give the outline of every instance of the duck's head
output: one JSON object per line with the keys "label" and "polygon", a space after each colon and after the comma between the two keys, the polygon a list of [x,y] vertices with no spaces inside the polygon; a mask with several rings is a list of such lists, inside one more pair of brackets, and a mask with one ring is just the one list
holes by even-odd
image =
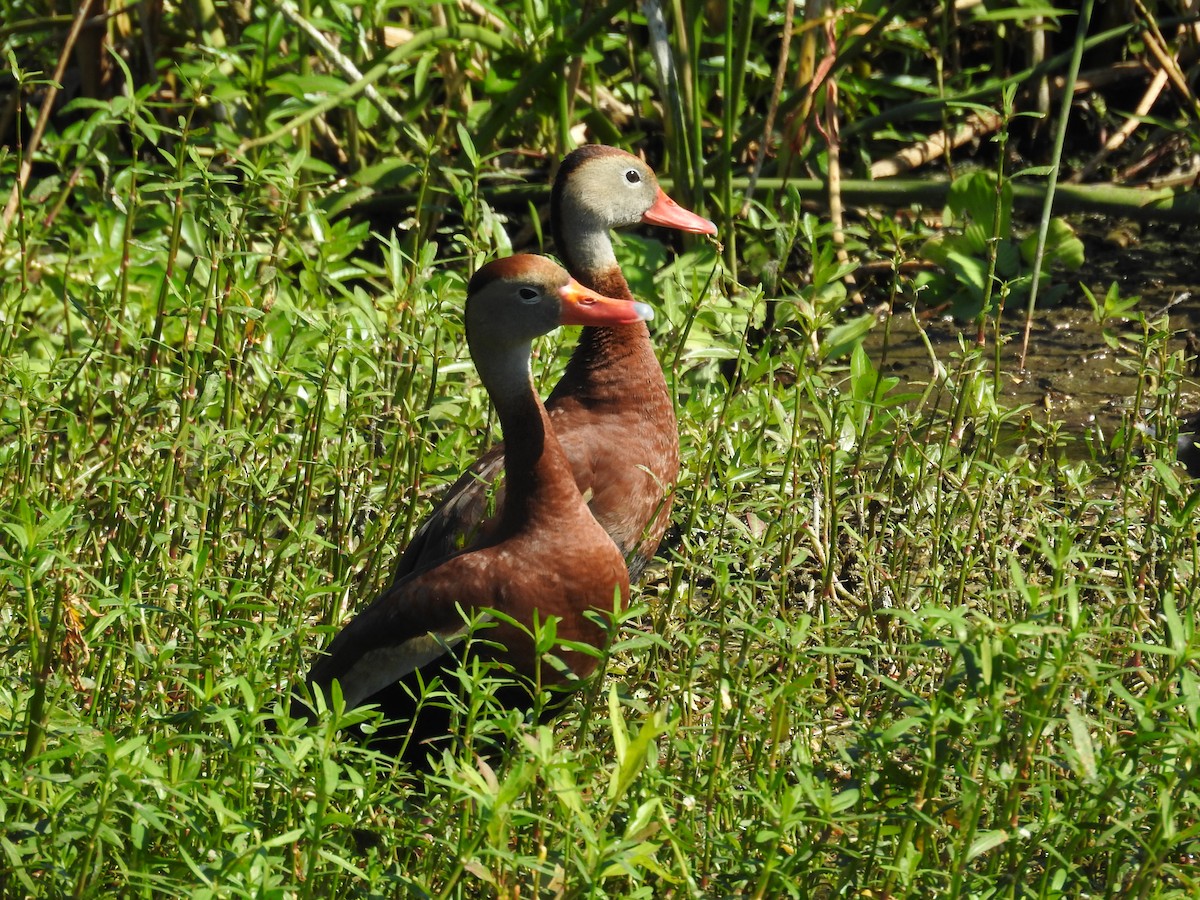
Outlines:
{"label": "duck's head", "polygon": [[467,337],[474,356],[492,346],[525,344],[561,325],[617,326],[651,320],[654,311],[646,304],[636,301],[610,298],[585,287],[570,277],[566,270],[548,258],[529,254],[520,254],[491,262],[481,268],[469,282],[466,312]]}
{"label": "duck's head", "polygon": [[717,227],[714,223],[679,206],[662,190],[652,169],[639,158],[617,148],[601,145],[586,145],[565,156],[556,177],[552,194],[552,217],[556,226],[571,230],[604,230],[642,223],[653,224],[699,234],[716,235]]}

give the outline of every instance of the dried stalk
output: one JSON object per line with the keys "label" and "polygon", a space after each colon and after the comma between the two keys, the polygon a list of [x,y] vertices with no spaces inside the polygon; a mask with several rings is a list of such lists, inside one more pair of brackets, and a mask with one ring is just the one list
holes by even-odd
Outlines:
{"label": "dried stalk", "polygon": [[951,131],[941,131],[925,140],[909,146],[890,157],[873,163],[870,168],[870,177],[874,179],[893,177],[926,164],[940,157],[945,153],[977,139],[998,129],[1003,119],[998,114],[990,112],[975,112]]}
{"label": "dried stalk", "polygon": [[[415,148],[423,150],[424,141],[414,134],[411,126],[404,118],[378,91],[375,87],[358,69],[354,62],[340,52],[317,28],[307,21],[293,3],[289,0],[281,0],[278,7],[285,17],[305,33],[330,61],[349,78],[360,85],[361,92],[393,126],[409,138]],[[239,150],[243,151],[254,144],[254,142],[245,142]]]}
{"label": "dried stalk", "polygon": [[806,88],[799,106],[786,117],[784,129],[784,140],[780,152],[781,172],[785,179],[790,175],[793,159],[800,151],[805,139],[807,126],[821,81],[832,68],[833,60],[823,59],[819,68],[817,62],[817,30],[823,11],[823,3],[813,2],[805,5],[805,22],[802,30],[799,55],[794,87],[799,90],[802,86]]}
{"label": "dried stalk", "polygon": [[32,168],[32,159],[38,148],[48,123],[58,91],[58,87],[63,81],[68,61],[81,31],[89,16],[91,0],[84,0],[75,17],[60,54],[56,68],[45,94],[38,118],[25,150],[19,169],[18,176],[14,184],[0,222],[0,247],[2,245],[17,209],[21,195],[27,184]]}
{"label": "dried stalk", "polygon": [[509,30],[508,24],[481,4],[472,0],[459,0],[459,7],[490,27],[497,32],[504,32]]}
{"label": "dried stalk", "polygon": [[[954,149],[995,130],[1000,124],[1000,116],[987,112],[976,112],[950,132],[942,131],[906,148],[887,158],[873,163],[870,172],[872,178],[894,177],[935,160],[947,150]],[[1136,61],[1118,63],[1083,74],[1073,84],[1074,93],[1085,93],[1105,85],[1145,72],[1145,68]],[[1058,98],[1065,88],[1065,80],[1060,76],[1051,81],[1052,98]]]}
{"label": "dried stalk", "polygon": [[1191,106],[1193,112],[1200,120],[1200,103],[1187,84],[1187,79],[1173,56],[1169,51],[1168,45],[1155,20],[1141,0],[1134,0],[1135,5],[1149,26],[1143,34],[1146,46],[1155,57],[1161,68],[1165,71],[1175,90],[1183,101]]}
{"label": "dried stalk", "polygon": [[749,212],[756,183],[761,174],[762,168],[767,155],[775,119],[778,109],[788,58],[794,18],[794,3],[788,2],[785,6],[785,19],[782,33],[780,54],[777,63],[771,97],[755,164],[739,215],[744,218]]}
{"label": "dried stalk", "polygon": [[1142,120],[1152,109],[1168,80],[1168,75],[1165,69],[1159,67],[1149,87],[1131,116],[1123,124],[1119,129],[1112,134],[1101,149],[1082,167],[1066,181],[1077,184],[1096,171],[1107,157],[1124,144],[1142,122]]}
{"label": "dried stalk", "polygon": [[[824,80],[826,85],[826,101],[823,132],[827,142],[829,216],[832,227],[831,239],[834,245],[836,258],[843,265],[850,261],[845,247],[844,220],[841,185],[839,123],[838,110],[838,92],[836,79],[828,78]],[[836,59],[836,38],[832,0],[826,0],[825,32],[827,45],[826,50],[828,60]],[[860,301],[855,279],[851,273],[844,280],[855,300]]]}

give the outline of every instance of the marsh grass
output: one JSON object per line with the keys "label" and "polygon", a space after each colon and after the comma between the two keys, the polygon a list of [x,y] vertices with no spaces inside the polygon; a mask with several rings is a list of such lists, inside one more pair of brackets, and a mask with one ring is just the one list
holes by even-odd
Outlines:
{"label": "marsh grass", "polygon": [[[31,233],[22,262],[38,277],[5,280],[4,627],[11,677],[3,687],[5,892],[89,896],[187,891],[214,896],[483,893],[803,896],[815,892],[1185,895],[1194,889],[1196,736],[1194,491],[1168,463],[1167,443],[1151,442],[1140,459],[1118,440],[1081,459],[1073,439],[1031,410],[1002,410],[991,397],[991,360],[967,347],[920,396],[903,395],[860,354],[822,359],[832,326],[812,314],[751,352],[740,336],[763,314],[764,298],[728,305],[712,294],[713,253],[700,250],[660,277],[657,336],[677,386],[685,467],[672,539],[612,647],[607,675],[552,728],[501,720],[515,748],[497,766],[450,754],[423,789],[336,730],[364,714],[330,713],[315,727],[280,719],[284,693],[334,627],[386,581],[391,560],[434,494],[489,431],[488,407],[463,356],[459,310],[465,274],[451,266],[420,269],[394,240],[322,216],[297,166],[283,162],[230,194],[215,182],[163,191],[148,171],[120,210],[95,210],[94,236]],[[1157,422],[1170,423],[1179,376],[1159,323],[1147,323],[1139,366]],[[548,384],[563,358],[552,340],[538,354],[539,379]],[[719,362],[733,357],[738,378],[727,382]]]}
{"label": "marsh grass", "polygon": [[[420,55],[388,95],[426,130],[396,152],[372,131],[370,105],[330,105],[354,173],[340,182],[314,146],[331,140],[288,42],[282,17],[256,19],[209,56],[180,60],[181,93],[225,104],[222,114],[177,115],[149,90],[106,104],[81,104],[38,161],[44,167],[0,253],[0,643],[10,675],[0,686],[0,892],[7,896],[333,897],[338,896],[1193,896],[1198,889],[1197,490],[1171,462],[1183,371],[1165,320],[1114,326],[1155,434],[1068,435],[1043,410],[1002,406],[993,349],[972,344],[931,363],[927,384],[898,386],[857,347],[871,317],[845,317],[846,285],[827,227],[803,211],[797,194],[761,192],[744,221],[725,186],[713,194],[737,252],[631,234],[618,247],[638,293],[659,307],[653,334],[678,402],[684,466],[670,533],[630,612],[620,617],[604,671],[551,727],[489,711],[490,673],[464,672],[463,749],[446,752],[423,783],[345,736],[347,726],[373,727],[371,712],[343,710],[336,695],[313,726],[285,717],[285,694],[337,627],[389,580],[393,560],[439,491],[494,434],[494,419],[465,354],[460,313],[466,277],[517,231],[484,185],[517,169],[501,141],[550,148],[568,141],[556,116],[616,83],[648,121],[651,92],[626,70],[652,67],[609,20],[634,13],[618,1],[601,8],[530,4],[482,48],[499,61],[483,83],[463,78],[447,103],[439,90],[482,49],[454,44],[456,5],[418,34]],[[681,4],[693,43],[677,50],[690,91],[665,163],[692,190],[730,184],[732,136],[770,90],[770,70],[751,57],[760,16],[713,35],[699,4]],[[363,36],[388,20],[383,9],[330,17],[360,69],[377,65]],[[902,259],[918,238],[894,220],[848,228],[847,249],[882,245]],[[561,65],[573,40],[604,59],[582,69],[584,94],[532,88]],[[705,109],[739,80],[744,106],[726,110],[719,150],[704,159]],[[395,188],[413,201],[384,225],[344,213]],[[572,334],[541,343],[533,367],[543,389],[558,378]],[[847,104],[876,104],[852,78],[842,87]],[[502,761],[470,752],[498,740],[511,746]],[[895,274],[891,302],[912,289]]]}

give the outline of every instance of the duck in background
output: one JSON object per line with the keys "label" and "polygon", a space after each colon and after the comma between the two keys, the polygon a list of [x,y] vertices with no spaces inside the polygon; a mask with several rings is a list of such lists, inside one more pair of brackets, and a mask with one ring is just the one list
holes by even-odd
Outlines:
{"label": "duck in background", "polygon": [[[679,448],[674,406],[644,322],[585,326],[564,375],[545,403],[554,430],[590,510],[626,558],[631,581],[636,582],[655,553],[668,524],[679,467]],[[714,236],[715,224],[679,206],[664,193],[650,167],[633,155],[609,146],[588,144],[563,159],[552,189],[551,214],[555,246],[570,274],[582,284],[609,297],[632,300],[629,286],[616,260],[609,229],[644,223]],[[449,489],[417,531],[397,564],[394,577],[398,580],[467,546],[476,534],[488,536],[500,523],[505,502],[503,486],[494,490],[494,515],[490,515],[492,486],[500,474],[504,450],[499,444],[476,461]]]}
{"label": "duck in background", "polygon": [[1200,430],[1200,410],[1181,417],[1177,439],[1177,458],[1185,467],[1189,475],[1193,477],[1200,477],[1200,446],[1197,441]]}
{"label": "duck in background", "polygon": [[[531,683],[568,690],[597,666],[596,656],[574,650],[556,652],[566,671],[542,663],[525,629],[554,615],[559,639],[599,647],[605,642],[605,630],[587,615],[592,610],[607,614],[628,604],[629,582],[623,555],[586,507],[547,413],[535,391],[530,372],[531,341],[563,324],[626,329],[652,317],[650,308],[629,298],[610,299],[575,282],[562,267],[543,257],[520,255],[488,263],[470,281],[465,315],[468,344],[481,379],[495,405],[506,441],[502,459],[507,490],[506,502],[495,524],[468,549],[403,576],[340,631],[307,674],[310,691],[318,688],[327,696],[337,680],[347,709],[377,702],[387,719],[407,723],[401,732],[388,731],[385,746],[419,768],[426,764],[431,741],[448,736],[452,718],[446,705],[420,702],[427,685],[437,677],[453,686],[453,672],[470,658],[498,663],[516,676],[498,697],[508,707],[532,705]],[[486,610],[502,613],[475,641],[468,641],[465,620]]]}

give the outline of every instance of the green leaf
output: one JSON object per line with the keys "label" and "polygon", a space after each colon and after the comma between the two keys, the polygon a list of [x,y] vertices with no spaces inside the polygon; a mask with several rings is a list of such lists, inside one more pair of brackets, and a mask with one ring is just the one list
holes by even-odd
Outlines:
{"label": "green leaf", "polygon": [[1007,841],[1009,836],[1008,831],[1001,829],[985,832],[977,836],[967,851],[966,858],[968,862],[985,853],[1001,845]]}
{"label": "green leaf", "polygon": [[[608,795],[609,801],[615,801],[624,796],[630,785],[644,766],[650,749],[656,738],[666,730],[666,715],[661,711],[656,711],[643,724],[632,741],[625,741],[623,753],[618,754],[618,764],[610,778]],[[614,707],[616,695],[614,685],[610,692],[610,714]],[[624,722],[622,718],[620,727],[624,732]],[[617,735],[614,727],[614,741]]]}
{"label": "green leaf", "polygon": [[456,122],[456,128],[461,148],[471,164],[472,169],[478,171],[480,164],[480,158],[469,133],[461,122]]}
{"label": "green leaf", "polygon": [[1000,214],[998,236],[1008,236],[1011,230],[1012,187],[1007,181],[998,191],[996,175],[986,172],[975,172],[955,180],[951,185],[947,198],[947,206],[956,219],[966,218],[982,226],[991,235],[998,205]]}
{"label": "green leaf", "polygon": [[361,127],[369,129],[374,127],[379,117],[378,107],[366,97],[360,97],[356,104],[356,117]]}
{"label": "green leaf", "polygon": [[610,726],[612,732],[615,756],[619,767],[624,762],[628,743],[627,731],[620,705],[616,683],[610,685],[608,699]]}
{"label": "green leaf", "polygon": [[1085,775],[1089,778],[1096,778],[1097,770],[1094,746],[1086,723],[1082,716],[1076,708],[1068,703],[1066,710],[1066,717],[1072,738],[1072,746]]}
{"label": "green leaf", "polygon": [[830,329],[826,334],[821,342],[822,355],[829,360],[838,359],[860,346],[867,333],[874,327],[876,319],[873,313],[866,313],[849,321]]}
{"label": "green leaf", "polygon": [[1014,179],[1028,176],[1033,177],[1044,178],[1052,174],[1055,170],[1055,166],[1045,165],[1047,166],[1039,166],[1029,167],[1012,174],[1010,178]]}
{"label": "green leaf", "polygon": [[[1071,227],[1064,219],[1054,218],[1049,222],[1043,259],[1043,273],[1053,264],[1074,271],[1082,266],[1084,259],[1084,246]],[[1034,232],[1019,244],[1022,258],[1027,265],[1032,267],[1037,247],[1037,236]]]}

